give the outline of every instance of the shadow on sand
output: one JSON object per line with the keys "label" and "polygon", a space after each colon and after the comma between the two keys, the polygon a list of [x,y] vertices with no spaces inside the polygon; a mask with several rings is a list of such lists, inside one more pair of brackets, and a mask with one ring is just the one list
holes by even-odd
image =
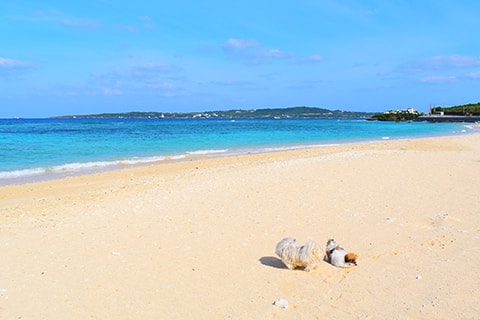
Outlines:
{"label": "shadow on sand", "polygon": [[270,256],[266,257],[263,257],[258,260],[264,265],[269,266],[275,268],[281,269],[285,269],[286,267],[284,263],[279,259],[275,257]]}

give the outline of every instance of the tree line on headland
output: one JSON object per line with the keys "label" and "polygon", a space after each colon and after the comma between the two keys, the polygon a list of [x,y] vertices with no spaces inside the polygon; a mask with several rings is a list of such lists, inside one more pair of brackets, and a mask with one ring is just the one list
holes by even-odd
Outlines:
{"label": "tree line on headland", "polygon": [[[426,117],[424,113],[418,111],[412,108],[399,110],[391,110],[380,113],[375,114],[367,120],[390,121],[413,121],[417,120],[422,121],[426,120],[428,121],[431,116],[445,116],[446,121],[453,121],[446,119],[450,116],[458,117],[463,118],[467,120],[466,118],[480,116],[480,101],[479,103],[454,106],[450,107],[444,107],[438,106],[430,108],[429,114],[430,115]],[[453,119],[456,121],[461,121],[461,119]]]}
{"label": "tree line on headland", "polygon": [[381,121],[393,121],[397,122],[404,121],[414,121],[420,116],[424,115],[424,113],[418,111],[412,108],[408,108],[410,109],[392,110],[386,111],[382,113],[375,114],[366,120],[369,120],[374,121],[372,120]]}
{"label": "tree line on headland", "polygon": [[468,104],[450,107],[446,108],[444,107],[438,106],[431,108],[431,113],[434,114],[438,114],[442,112],[443,112],[444,115],[467,116],[480,116],[480,102],[473,104]]}

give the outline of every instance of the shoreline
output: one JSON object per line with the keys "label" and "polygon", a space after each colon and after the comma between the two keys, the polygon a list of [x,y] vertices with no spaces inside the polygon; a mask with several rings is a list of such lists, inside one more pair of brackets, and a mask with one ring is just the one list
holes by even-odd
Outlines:
{"label": "shoreline", "polygon": [[[480,182],[480,133],[442,137],[385,141],[203,159],[123,169],[50,181],[0,187],[0,242],[2,262],[0,277],[0,318],[75,319],[131,319],[172,318],[221,319],[229,318],[268,319],[323,318],[335,319],[376,318],[475,319],[480,312],[477,292],[480,285],[480,213],[477,201]],[[359,256],[358,266],[346,269],[336,268],[325,262],[312,272],[286,269],[274,253],[276,243],[284,237],[296,237],[300,243],[315,239],[323,249],[331,237]],[[285,309],[272,304],[278,299],[286,299],[290,306]]]}
{"label": "shoreline", "polygon": [[428,136],[394,138],[388,137],[383,137],[375,140],[345,141],[327,143],[296,144],[281,146],[267,146],[252,148],[244,148],[246,147],[222,150],[202,150],[198,153],[194,151],[179,155],[175,155],[132,159],[120,159],[109,161],[100,161],[81,163],[75,163],[24,169],[0,172],[0,188],[5,186],[14,185],[21,185],[33,183],[51,181],[106,172],[146,166],[155,166],[178,162],[230,157],[253,154],[260,154],[308,149],[326,148],[334,146],[365,144],[387,141],[396,141],[460,136],[479,133],[473,130],[470,132],[465,131],[447,134]]}

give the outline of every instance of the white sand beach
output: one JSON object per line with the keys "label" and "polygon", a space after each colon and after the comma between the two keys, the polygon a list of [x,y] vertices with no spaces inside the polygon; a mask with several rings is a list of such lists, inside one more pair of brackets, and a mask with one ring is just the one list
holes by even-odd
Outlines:
{"label": "white sand beach", "polygon": [[[480,134],[461,136],[367,143],[179,162],[119,170],[46,182],[0,187],[0,319],[479,319],[480,293]],[[346,269],[337,268],[325,263],[312,272],[286,269],[274,253],[276,243],[287,235],[300,241],[315,240],[324,248],[327,240],[333,238],[359,255],[358,266]],[[287,309],[272,304],[279,297],[289,302]]]}

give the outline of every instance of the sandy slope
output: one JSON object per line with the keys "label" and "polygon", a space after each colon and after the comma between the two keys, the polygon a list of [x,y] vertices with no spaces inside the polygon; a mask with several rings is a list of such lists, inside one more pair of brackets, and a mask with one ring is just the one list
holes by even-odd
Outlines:
{"label": "sandy slope", "polygon": [[[478,319],[480,294],[480,139],[478,135],[339,146],[257,155],[199,160],[122,170],[49,182],[0,188],[0,319],[358,319]],[[296,237],[299,241],[316,240],[323,246],[332,237],[360,256],[359,266],[340,270],[325,263],[314,272],[288,271],[274,255],[275,244],[285,236]],[[289,301],[287,310],[271,304],[278,297]]]}

